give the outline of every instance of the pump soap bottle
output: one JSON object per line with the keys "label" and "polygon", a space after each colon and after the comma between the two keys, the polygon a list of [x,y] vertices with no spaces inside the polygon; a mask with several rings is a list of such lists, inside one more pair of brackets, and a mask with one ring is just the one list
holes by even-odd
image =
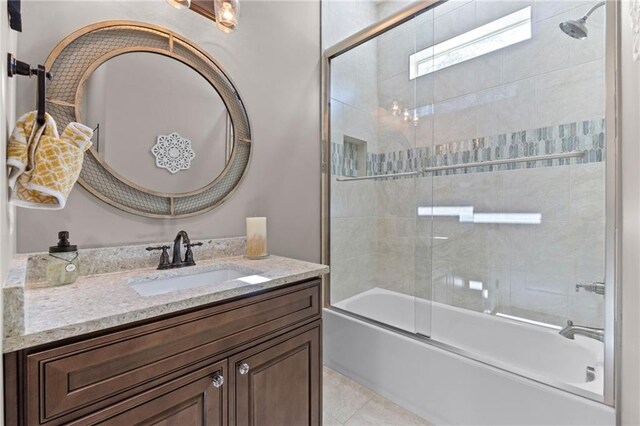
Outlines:
{"label": "pump soap bottle", "polygon": [[49,255],[47,267],[47,279],[50,285],[54,286],[70,284],[76,281],[79,276],[79,256],[76,245],[71,245],[69,241],[69,231],[59,231],[58,236],[59,240],[56,246],[49,247]]}

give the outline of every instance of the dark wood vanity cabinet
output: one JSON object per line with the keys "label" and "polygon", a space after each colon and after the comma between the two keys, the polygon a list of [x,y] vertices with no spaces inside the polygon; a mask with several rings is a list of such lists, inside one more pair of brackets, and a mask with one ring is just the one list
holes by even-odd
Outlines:
{"label": "dark wood vanity cabinet", "polygon": [[140,324],[78,338],[74,340],[16,352],[5,355],[5,425],[177,425],[292,425],[321,425],[321,313],[319,280],[311,280],[250,296],[204,307]]}
{"label": "dark wood vanity cabinet", "polygon": [[320,328],[315,327],[272,346],[263,345],[232,357],[229,361],[233,369],[233,391],[230,395],[230,423],[236,425],[304,425],[308,424],[319,425],[320,405],[315,402],[321,399],[320,377],[322,369],[314,367],[320,363]]}

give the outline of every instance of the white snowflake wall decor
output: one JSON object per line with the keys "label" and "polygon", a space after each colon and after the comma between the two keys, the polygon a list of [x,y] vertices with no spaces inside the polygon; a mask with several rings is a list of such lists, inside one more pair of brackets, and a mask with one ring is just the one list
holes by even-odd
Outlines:
{"label": "white snowflake wall decor", "polygon": [[191,160],[195,157],[195,153],[192,148],[190,139],[182,138],[178,133],[174,132],[168,135],[158,135],[156,144],[150,149],[156,159],[156,166],[160,168],[164,168],[174,174],[181,170],[186,170],[190,168]]}

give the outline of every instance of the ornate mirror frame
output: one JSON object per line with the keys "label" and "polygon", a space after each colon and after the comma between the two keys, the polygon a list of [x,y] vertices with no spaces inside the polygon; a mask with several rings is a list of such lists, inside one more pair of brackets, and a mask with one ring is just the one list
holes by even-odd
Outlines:
{"label": "ornate mirror frame", "polygon": [[81,104],[85,82],[100,65],[116,56],[133,52],[152,52],[175,59],[190,67],[204,77],[218,93],[226,106],[233,129],[233,145],[230,157],[223,171],[207,185],[194,191],[182,193],[165,193],[153,191],[135,184],[117,173],[102,160],[92,147],[85,156],[79,182],[88,191],[103,201],[119,209],[142,216],[156,218],[179,218],[197,215],[211,210],[220,205],[233,194],[247,172],[252,150],[251,132],[248,116],[238,92],[229,78],[212,57],[185,38],[167,29],[150,24],[127,21],[106,21],[84,27],[67,36],[57,44],[47,58],[45,67],[54,74],[54,79],[48,84],[46,107],[61,129],[73,121],[82,121]]}

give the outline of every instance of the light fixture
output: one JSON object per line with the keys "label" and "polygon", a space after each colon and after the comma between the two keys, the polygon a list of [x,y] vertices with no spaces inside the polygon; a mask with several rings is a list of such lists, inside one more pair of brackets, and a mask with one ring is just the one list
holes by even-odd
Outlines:
{"label": "light fixture", "polygon": [[191,0],[166,0],[168,4],[177,9],[186,9],[190,8],[191,2]]}
{"label": "light fixture", "polygon": [[393,101],[392,108],[392,113],[394,116],[398,116],[400,113],[400,109],[399,105],[397,101]]}
{"label": "light fixture", "polygon": [[230,33],[236,28],[238,20],[239,4],[239,0],[214,0],[214,9],[217,27],[222,31],[226,33]]}
{"label": "light fixture", "polygon": [[410,113],[408,109],[406,107],[403,111],[403,117],[404,121],[409,121],[410,117]]}

